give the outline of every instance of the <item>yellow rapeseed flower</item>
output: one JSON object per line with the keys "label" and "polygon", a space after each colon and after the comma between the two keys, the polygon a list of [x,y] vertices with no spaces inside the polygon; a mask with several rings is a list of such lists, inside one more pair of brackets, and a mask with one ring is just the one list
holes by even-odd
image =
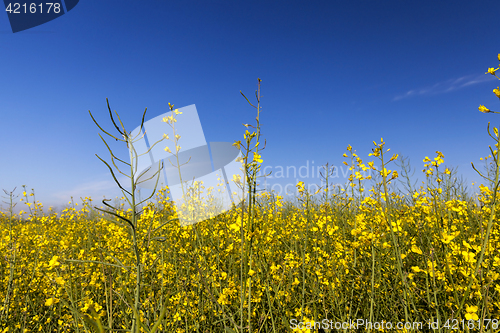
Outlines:
{"label": "yellow rapeseed flower", "polygon": [[419,254],[423,254],[422,250],[417,246],[416,245],[412,245],[411,250],[413,252]]}
{"label": "yellow rapeseed flower", "polygon": [[487,73],[494,75],[495,75],[495,72],[499,69],[497,68],[498,69],[492,68],[488,68],[488,71],[484,74],[489,74]]}
{"label": "yellow rapeseed flower", "polygon": [[239,175],[234,174],[233,177],[233,182],[235,182],[237,184],[241,183],[241,176]]}
{"label": "yellow rapeseed flower", "polygon": [[389,174],[390,172],[391,174],[392,170],[388,170],[385,168],[381,171],[381,175],[384,177],[387,177]]}
{"label": "yellow rapeseed flower", "polygon": [[59,257],[57,256],[53,256],[49,263],[49,270],[61,264],[59,262],[58,259]]}
{"label": "yellow rapeseed flower", "polygon": [[483,105],[480,105],[478,108],[478,110],[484,113],[488,113],[492,111],[491,110],[487,108]]}
{"label": "yellow rapeseed flower", "polygon": [[424,270],[420,269],[421,268],[417,266],[413,266],[410,268],[414,271],[413,272],[417,273],[422,271]]}
{"label": "yellow rapeseed flower", "polygon": [[466,312],[467,312],[465,316],[466,320],[475,320],[473,321],[479,320],[479,318],[477,314],[478,308],[477,306],[468,306],[467,304],[466,308]]}
{"label": "yellow rapeseed flower", "polygon": [[302,196],[302,194],[305,190],[304,182],[300,181],[299,181],[296,186],[298,190],[298,191]]}
{"label": "yellow rapeseed flower", "polygon": [[259,153],[254,152],[253,161],[255,161],[259,163],[262,163],[263,161],[261,157],[261,155],[257,154]]}
{"label": "yellow rapeseed flower", "polygon": [[495,88],[497,89],[493,89],[494,94],[499,98],[500,98],[500,87]]}
{"label": "yellow rapeseed flower", "polygon": [[62,277],[59,276],[55,278],[55,282],[60,285],[62,285],[66,282],[65,281]]}
{"label": "yellow rapeseed flower", "polygon": [[397,160],[397,159],[399,155],[398,154],[394,154],[391,158],[390,161]]}

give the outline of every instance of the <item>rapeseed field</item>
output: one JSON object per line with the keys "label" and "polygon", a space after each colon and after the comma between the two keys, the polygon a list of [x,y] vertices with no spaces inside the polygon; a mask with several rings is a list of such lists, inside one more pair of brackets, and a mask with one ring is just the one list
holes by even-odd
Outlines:
{"label": "rapeseed field", "polygon": [[[337,332],[378,331],[500,332],[500,235],[498,197],[500,170],[498,151],[500,140],[497,128],[487,131],[495,142],[490,155],[484,158],[487,168],[479,173],[486,178],[477,197],[469,196],[453,171],[443,166],[445,156],[439,151],[423,160],[422,176],[426,179],[419,187],[412,187],[405,159],[388,151],[385,141],[375,142],[369,162],[364,162],[350,145],[343,156],[352,173],[344,189],[328,185],[332,170],[325,165],[323,176],[327,185],[315,193],[310,193],[303,182],[298,183],[295,201],[285,200],[274,193],[258,191],[258,172],[265,156],[260,137],[260,78],[256,105],[257,117],[255,126],[246,126],[245,139],[234,144],[242,152],[245,177],[241,181],[247,197],[241,204],[213,218],[190,225],[181,225],[167,187],[154,191],[152,201],[141,206],[135,195],[135,182],[132,174],[132,190],[115,206],[93,202],[90,197],[74,202],[60,213],[42,214],[42,204],[24,189],[21,200],[28,212],[16,215],[11,212],[16,198],[13,192],[7,192],[11,210],[0,214],[0,332]],[[132,145],[132,137],[115,125],[121,136],[114,137]],[[175,118],[183,115],[170,105],[173,114],[164,121],[175,127]],[[485,113],[495,112],[481,105],[479,110]],[[495,75],[497,69],[489,68],[488,74]],[[400,172],[393,170],[398,162]],[[498,87],[493,92],[500,98]],[[131,208],[125,209],[125,199]],[[373,176],[365,176],[368,169]],[[406,191],[398,189],[406,184]]]}

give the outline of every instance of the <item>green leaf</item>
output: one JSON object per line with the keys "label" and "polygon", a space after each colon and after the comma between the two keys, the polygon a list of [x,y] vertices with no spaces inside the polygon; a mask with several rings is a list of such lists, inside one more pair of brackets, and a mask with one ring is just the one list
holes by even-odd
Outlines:
{"label": "green leaf", "polygon": [[167,308],[167,304],[165,303],[164,303],[161,309],[160,315],[158,319],[154,324],[150,332],[153,333],[155,333],[156,332],[158,328],[165,316]]}

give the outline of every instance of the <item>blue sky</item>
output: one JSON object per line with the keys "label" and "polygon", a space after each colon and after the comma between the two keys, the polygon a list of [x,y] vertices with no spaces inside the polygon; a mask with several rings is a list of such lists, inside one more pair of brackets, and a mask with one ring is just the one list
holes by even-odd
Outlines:
{"label": "blue sky", "polygon": [[[498,64],[500,20],[494,15],[500,8],[498,1],[217,1],[108,1],[82,0],[72,11],[48,23],[22,32],[12,33],[6,13],[0,16],[0,60],[3,66],[0,78],[0,111],[2,124],[0,189],[22,193],[22,185],[35,189],[36,201],[58,208],[73,198],[90,196],[95,200],[120,195],[106,167],[94,154],[109,160],[109,155],[88,113],[89,109],[103,127],[112,130],[105,103],[108,97],[112,109],[117,110],[129,131],[138,126],[144,109],[148,108],[146,120],[167,112],[169,102],[178,107],[196,104],[207,142],[242,140],[243,123],[252,123],[256,114],[240,94],[240,89],[253,101],[258,77],[262,79],[262,133],[268,144],[263,154],[264,166],[277,167],[331,164],[340,166],[349,143],[366,162],[373,143],[383,137],[390,151],[407,155],[419,175],[425,156],[434,157],[437,149],[444,153],[446,166],[455,167],[470,182],[479,179],[469,165],[488,153],[487,121],[498,122],[496,118],[476,111],[480,103],[498,110],[499,101],[491,91],[500,84],[485,70]],[[121,157],[127,158],[127,148],[113,141],[111,145]],[[294,183],[296,179],[289,178],[279,182]]]}

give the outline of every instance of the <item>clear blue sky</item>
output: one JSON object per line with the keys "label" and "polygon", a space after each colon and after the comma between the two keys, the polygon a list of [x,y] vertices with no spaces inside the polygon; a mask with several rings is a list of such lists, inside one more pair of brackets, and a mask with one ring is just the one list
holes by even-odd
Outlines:
{"label": "clear blue sky", "polygon": [[[0,109],[2,129],[0,175],[0,189],[22,191],[22,185],[35,189],[36,199],[47,207],[65,205],[71,197],[113,198],[119,194],[107,168],[94,154],[109,160],[109,155],[88,113],[89,109],[104,128],[112,130],[105,99],[109,98],[111,108],[118,111],[129,131],[139,125],[144,108],[148,108],[146,120],[167,112],[169,102],[178,107],[196,104],[207,142],[242,140],[243,123],[252,123],[256,114],[239,93],[240,89],[253,101],[258,77],[262,78],[262,132],[268,146],[263,153],[264,166],[303,166],[307,163],[341,165],[346,147],[349,143],[366,162],[374,141],[383,137],[391,151],[408,156],[419,175],[425,156],[434,157],[437,149],[444,153],[446,166],[459,167],[459,173],[470,181],[478,179],[469,164],[488,154],[487,121],[500,122],[498,118],[476,111],[480,103],[498,111],[500,104],[491,91],[500,83],[484,73],[488,67],[498,66],[500,20],[498,16],[500,1],[176,1],[152,0],[140,1],[82,0],[73,10],[59,18],[32,29],[12,34],[6,13],[0,15]],[[112,141],[112,146],[121,157],[127,158],[127,148]],[[296,182],[291,178],[280,182]]]}

